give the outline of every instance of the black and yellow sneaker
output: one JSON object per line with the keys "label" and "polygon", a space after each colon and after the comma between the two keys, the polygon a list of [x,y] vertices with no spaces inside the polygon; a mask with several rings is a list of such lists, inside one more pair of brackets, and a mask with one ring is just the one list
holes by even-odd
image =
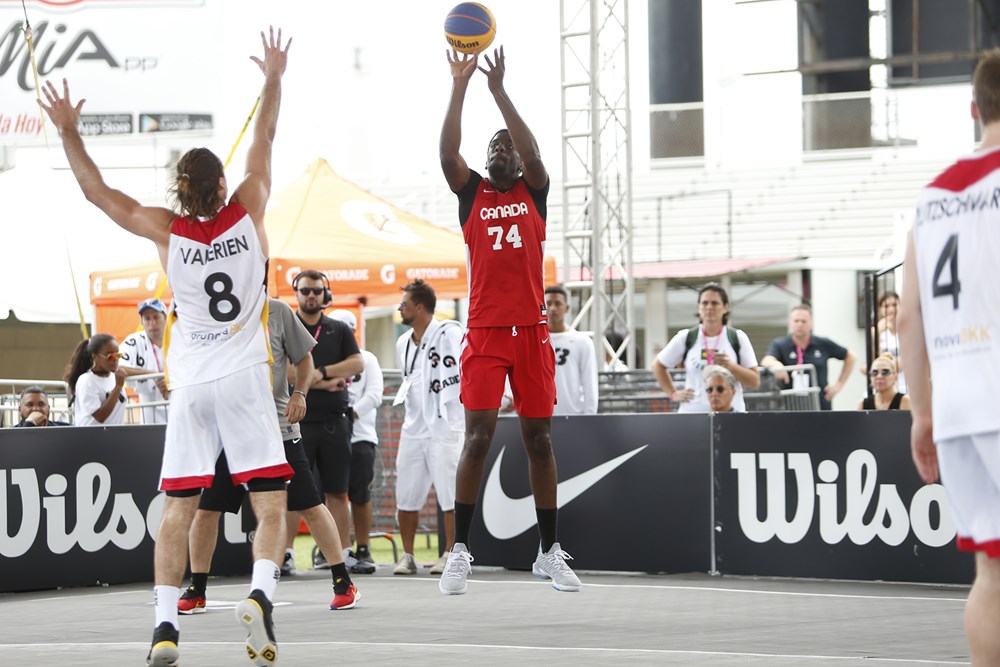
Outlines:
{"label": "black and yellow sneaker", "polygon": [[273,627],[272,611],[273,606],[261,590],[255,588],[248,597],[236,605],[236,616],[238,620],[247,630],[246,649],[249,659],[260,667],[270,667],[276,664],[278,649]]}
{"label": "black and yellow sneaker", "polygon": [[179,655],[178,645],[179,641],[179,633],[172,623],[164,621],[154,631],[151,648],[147,658],[146,664],[155,667],[173,667],[178,665]]}

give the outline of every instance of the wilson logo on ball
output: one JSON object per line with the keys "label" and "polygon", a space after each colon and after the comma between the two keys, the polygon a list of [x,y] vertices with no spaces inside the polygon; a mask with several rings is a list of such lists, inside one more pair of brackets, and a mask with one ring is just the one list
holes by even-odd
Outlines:
{"label": "wilson logo on ball", "polygon": [[492,13],[483,5],[473,2],[466,2],[455,6],[449,13],[446,19],[444,29],[447,42],[456,51],[468,54],[476,54],[486,49],[492,42],[496,33],[496,22]]}

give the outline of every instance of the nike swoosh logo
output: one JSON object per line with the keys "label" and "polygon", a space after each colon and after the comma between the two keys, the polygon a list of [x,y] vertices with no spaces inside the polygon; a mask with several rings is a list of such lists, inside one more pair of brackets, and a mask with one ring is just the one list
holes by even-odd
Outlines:
{"label": "nike swoosh logo", "polygon": [[[532,528],[537,522],[534,499],[532,495],[521,498],[511,498],[503,490],[500,479],[500,473],[505,447],[500,452],[489,473],[486,484],[482,504],[483,521],[487,530],[496,539],[504,540],[513,538]],[[650,446],[646,444],[557,484],[557,507],[561,509],[631,458]]]}
{"label": "nike swoosh logo", "polygon": [[541,341],[542,345],[543,344],[547,343],[549,339],[547,338],[546,338]]}

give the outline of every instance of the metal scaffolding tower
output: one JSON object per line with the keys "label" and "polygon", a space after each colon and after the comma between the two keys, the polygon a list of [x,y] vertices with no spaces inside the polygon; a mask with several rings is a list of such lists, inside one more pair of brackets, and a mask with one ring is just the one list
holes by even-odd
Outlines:
{"label": "metal scaffolding tower", "polygon": [[571,326],[593,334],[598,352],[598,368],[603,368],[607,346],[603,333],[611,328],[624,336],[623,344],[611,354],[635,367],[634,288],[632,273],[632,241],[631,116],[629,92],[628,0],[560,0],[562,107],[562,201],[564,244],[563,278],[565,287],[581,299]]}

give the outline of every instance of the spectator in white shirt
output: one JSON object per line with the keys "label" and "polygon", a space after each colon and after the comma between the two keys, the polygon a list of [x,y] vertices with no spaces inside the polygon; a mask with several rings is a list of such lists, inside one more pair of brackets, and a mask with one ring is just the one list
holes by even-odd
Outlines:
{"label": "spectator in white shirt", "polygon": [[74,408],[74,421],[76,426],[97,425],[111,425],[124,423],[127,398],[123,388],[126,375],[125,369],[119,367],[120,352],[117,340],[111,335],[101,333],[81,342],[74,352],[65,380],[71,391],[71,403]]}
{"label": "spectator in white shirt", "polygon": [[545,288],[546,309],[548,314],[548,323],[555,355],[556,369],[555,377],[557,402],[553,412],[554,416],[563,415],[596,414],[598,407],[598,377],[596,349],[592,338],[569,327],[566,320],[570,308],[567,289],[559,285]]}

